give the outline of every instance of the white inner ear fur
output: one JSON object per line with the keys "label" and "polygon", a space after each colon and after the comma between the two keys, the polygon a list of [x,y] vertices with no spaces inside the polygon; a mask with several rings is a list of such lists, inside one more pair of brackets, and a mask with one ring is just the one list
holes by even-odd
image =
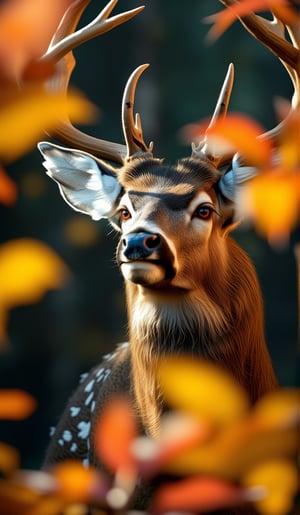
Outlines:
{"label": "white inner ear fur", "polygon": [[42,142],[37,145],[45,160],[43,164],[47,170],[47,174],[58,184],[60,192],[66,202],[74,209],[89,215],[95,220],[103,218],[107,218],[112,215],[115,209],[115,204],[121,190],[121,186],[114,175],[114,170],[103,162],[97,161],[90,155],[83,152],[62,147],[46,142]]}
{"label": "white inner ear fur", "polygon": [[228,199],[232,201],[236,201],[238,193],[238,188],[242,186],[244,182],[245,182],[256,176],[259,172],[257,168],[246,166],[241,166],[239,162],[239,157],[236,153],[232,161],[232,169],[227,172],[219,181],[219,187],[223,195]]}

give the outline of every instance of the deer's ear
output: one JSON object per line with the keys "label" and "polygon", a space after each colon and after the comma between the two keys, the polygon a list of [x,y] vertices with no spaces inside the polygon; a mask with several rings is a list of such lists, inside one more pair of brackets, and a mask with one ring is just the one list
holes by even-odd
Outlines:
{"label": "deer's ear", "polygon": [[230,170],[226,173],[222,177],[219,182],[219,188],[223,195],[229,200],[235,203],[237,199],[239,193],[239,189],[243,187],[243,184],[256,176],[260,172],[257,168],[246,166],[240,163],[238,153],[233,158],[232,162],[232,166]]}
{"label": "deer's ear", "polygon": [[73,209],[90,215],[94,220],[98,220],[102,218],[107,218],[113,215],[117,199],[121,191],[121,186],[118,181],[114,169],[102,161],[97,161],[89,154],[76,150],[61,147],[48,142],[39,142],[38,148],[45,159],[43,165],[47,169],[47,173],[53,180],[57,182],[61,194],[65,200]]}

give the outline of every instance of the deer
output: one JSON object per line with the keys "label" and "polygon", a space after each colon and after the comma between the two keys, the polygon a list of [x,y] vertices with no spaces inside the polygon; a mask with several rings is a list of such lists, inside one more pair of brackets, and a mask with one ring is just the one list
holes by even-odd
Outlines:
{"label": "deer", "polygon": [[[101,411],[113,394],[125,392],[129,395],[142,432],[154,438],[159,438],[161,416],[167,409],[157,376],[158,361],[165,356],[186,354],[211,361],[231,373],[248,393],[253,404],[264,394],[277,388],[278,384],[265,339],[262,295],[255,270],[249,258],[231,235],[238,222],[235,216],[236,199],[240,188],[257,174],[257,170],[246,164],[239,155],[216,155],[211,151],[207,137],[192,146],[191,156],[182,158],[174,166],[153,155],[153,143],[145,144],[140,116],[134,113],[134,99],[138,80],[149,65],[145,64],[134,70],[126,85],[122,102],[122,124],[126,145],[92,137],[73,126],[69,120],[63,120],[51,135],[60,144],[44,141],[38,144],[48,176],[58,184],[60,194],[70,207],[97,220],[107,219],[119,235],[116,259],[124,281],[128,320],[128,343],[121,344],[83,377],[68,403],[53,434],[45,461],[45,467],[65,459],[80,459],[87,465],[101,466],[93,444],[95,425]],[[43,60],[57,61],[57,76],[53,82],[66,93],[74,65],[73,50],[87,40],[104,33],[139,14],[143,7],[109,17],[118,0],[111,0],[93,22],[76,32],[77,23],[90,0],[75,0],[67,10]],[[241,18],[242,23],[248,31],[270,49],[282,62],[287,69],[295,88],[293,108],[300,104],[298,32],[296,27],[286,27],[275,18],[271,22],[253,13]],[[227,113],[233,82],[234,68],[230,63],[210,124]],[[276,139],[280,129],[279,125],[264,136]],[[221,1],[227,6],[237,3],[233,0]],[[291,37],[291,42],[284,37],[287,29]]]}

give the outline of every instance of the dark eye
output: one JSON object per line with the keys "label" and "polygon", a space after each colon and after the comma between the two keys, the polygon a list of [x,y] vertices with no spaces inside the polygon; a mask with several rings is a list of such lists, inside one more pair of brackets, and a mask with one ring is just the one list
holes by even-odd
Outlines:
{"label": "dark eye", "polygon": [[122,221],[125,221],[131,218],[131,215],[128,209],[126,208],[122,208],[124,209],[121,209],[120,213],[120,217]]}
{"label": "dark eye", "polygon": [[203,205],[198,206],[193,215],[193,218],[198,218],[204,220],[208,220],[211,216],[214,210],[213,206],[203,204]]}

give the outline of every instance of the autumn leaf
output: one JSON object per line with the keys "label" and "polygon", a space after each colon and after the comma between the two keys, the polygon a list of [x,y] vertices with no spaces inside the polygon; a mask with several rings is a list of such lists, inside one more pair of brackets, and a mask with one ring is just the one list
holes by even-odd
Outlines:
{"label": "autumn leaf", "polygon": [[24,238],[5,242],[0,247],[0,282],[1,286],[0,293],[0,341],[6,339],[6,327],[9,310],[16,306],[34,303],[40,300],[47,290],[54,289],[62,287],[68,276],[68,272],[66,267],[63,262],[53,250],[45,244],[37,240]]}
{"label": "autumn leaf", "polygon": [[290,461],[284,460],[272,460],[267,462],[259,463],[247,473],[243,479],[243,484],[248,487],[262,487],[264,494],[261,499],[255,501],[255,506],[260,513],[266,515],[285,515],[290,512],[293,507],[295,497],[298,490],[298,471],[295,464]]}
{"label": "autumn leaf", "polygon": [[[40,496],[37,492],[30,488],[16,484],[15,482],[0,478],[0,491],[1,509],[1,513],[8,515],[31,514],[31,509],[39,502]],[[39,515],[45,515],[40,513]],[[50,515],[54,515],[53,513]]]}
{"label": "autumn leaf", "polygon": [[35,84],[24,88],[16,93],[9,96],[5,102],[1,102],[0,109],[0,128],[2,126],[0,144],[0,155],[3,161],[8,162],[18,158],[32,147],[38,140],[45,130],[52,131],[61,120],[65,120],[68,116],[78,123],[90,121],[94,112],[91,104],[78,93],[70,92],[67,97],[64,93],[50,93],[45,90],[42,84]]}
{"label": "autumn leaf", "polygon": [[240,192],[238,200],[238,211],[243,219],[252,221],[256,229],[263,237],[267,237],[268,241],[274,246],[283,246],[288,240],[291,230],[295,228],[299,220],[300,210],[300,171],[288,171],[276,168],[263,172],[246,185],[244,189]]}
{"label": "autumn leaf", "polygon": [[16,185],[13,180],[9,177],[3,167],[0,164],[0,203],[1,203],[9,207],[13,205],[16,201],[17,197],[17,189]]}
{"label": "autumn leaf", "polygon": [[214,433],[214,429],[210,423],[200,421],[189,415],[173,411],[165,414],[161,419],[159,437],[154,440],[144,436],[136,437],[131,446],[131,450],[136,461],[140,477],[144,479],[148,479],[158,473],[178,456],[182,455],[188,450],[193,449],[197,446],[206,442]]}
{"label": "autumn leaf", "polygon": [[116,472],[121,468],[131,474],[132,467],[134,469],[134,462],[131,450],[131,446],[135,437],[137,436],[137,429],[133,412],[131,407],[127,399],[121,398],[115,398],[106,406],[99,420],[95,433],[95,444],[97,453],[105,465],[111,470]]}
{"label": "autumn leaf", "polygon": [[[2,474],[8,475],[17,469],[20,465],[20,456],[18,451],[12,446],[2,442],[0,442],[0,470]],[[0,411],[1,409],[1,399],[0,401]]]}
{"label": "autumn leaf", "polygon": [[236,113],[228,113],[226,117],[221,117],[215,121],[213,125],[209,127],[209,120],[205,120],[196,124],[187,125],[181,132],[185,141],[198,141],[202,140],[204,136],[210,152],[213,154],[220,155],[230,152],[234,155],[237,151],[250,166],[266,167],[270,162],[272,149],[272,142],[268,139],[259,139],[259,136],[265,132],[264,128],[250,117]]}
{"label": "autumn leaf", "polygon": [[201,420],[208,421],[218,426],[230,423],[240,418],[247,412],[248,406],[248,400],[244,391],[232,377],[224,371],[209,363],[181,357],[173,357],[161,360],[158,371],[159,381],[164,396],[169,405],[198,417]]}
{"label": "autumn leaf", "polygon": [[0,7],[0,81],[19,81],[23,71],[30,62],[39,57],[45,52],[64,12],[71,3],[72,0],[51,0],[51,2],[43,2],[39,0],[17,0],[5,2]]}
{"label": "autumn leaf", "polygon": [[108,487],[106,481],[99,471],[92,467],[87,468],[79,461],[71,460],[73,461],[65,461],[53,467],[52,472],[54,478],[58,484],[58,491],[59,495],[69,502],[76,503],[83,503],[95,499],[104,500]]}
{"label": "autumn leaf", "polygon": [[292,110],[291,107],[290,102],[282,98],[276,98],[274,105],[276,114],[279,121],[283,122],[278,137],[278,151],[281,167],[286,170],[300,170],[300,106]]}
{"label": "autumn leaf", "polygon": [[36,408],[36,402],[34,398],[28,393],[21,390],[15,389],[0,389],[0,419],[13,420],[22,420],[30,416]]}
{"label": "autumn leaf", "polygon": [[[298,428],[299,412],[299,390],[282,389],[265,396],[253,409],[246,413],[244,417],[222,428],[209,440],[203,444],[195,447],[178,456],[168,463],[165,470],[178,474],[208,474],[233,480],[237,480],[258,463],[275,458],[290,458],[295,455],[299,446],[299,432]],[[220,397],[220,407],[222,402]]]}
{"label": "autumn leaf", "polygon": [[243,220],[252,222],[258,232],[274,246],[283,246],[288,240],[290,232],[298,225],[300,214],[300,108],[292,109],[289,102],[281,98],[276,100],[275,105],[276,114],[281,124],[280,132],[277,136],[276,149],[273,153],[269,163],[266,167],[261,163],[256,177],[244,184],[237,196],[237,216]]}
{"label": "autumn leaf", "polygon": [[205,18],[205,22],[210,23],[214,23],[207,36],[208,41],[213,41],[220,37],[237,19],[253,12],[256,12],[269,10],[273,11],[277,18],[283,22],[289,24],[297,22],[299,19],[297,12],[292,9],[286,0],[243,0],[241,1],[229,6],[222,11],[214,15]]}
{"label": "autumn leaf", "polygon": [[195,476],[177,482],[167,483],[159,488],[154,497],[152,509],[152,513],[183,512],[198,512],[196,513],[207,512],[232,507],[242,504],[247,498],[245,492],[234,484],[218,478],[199,476]]}

